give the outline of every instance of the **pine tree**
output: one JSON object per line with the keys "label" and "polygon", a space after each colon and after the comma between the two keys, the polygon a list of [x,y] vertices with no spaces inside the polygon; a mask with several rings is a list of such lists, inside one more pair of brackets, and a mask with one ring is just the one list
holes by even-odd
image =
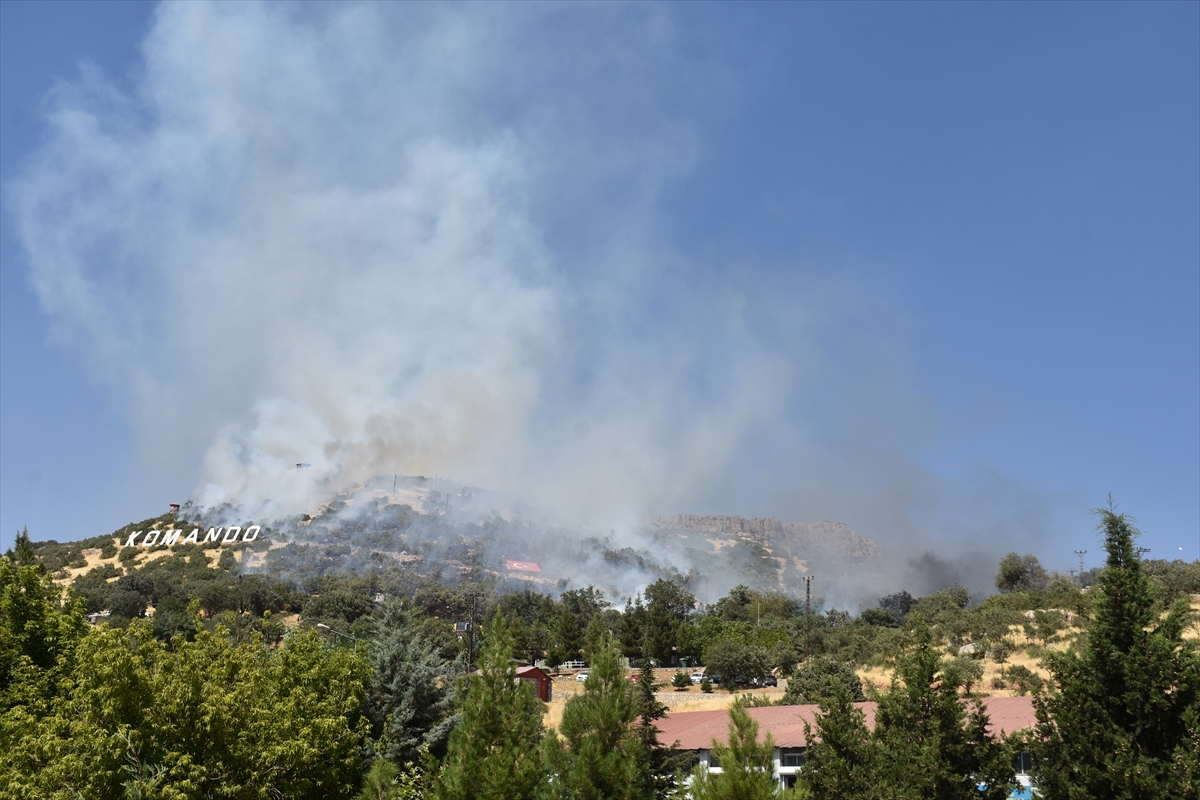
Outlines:
{"label": "pine tree", "polygon": [[6,552],[5,556],[16,565],[25,566],[37,564],[36,552],[28,534],[27,525],[22,530],[16,534],[13,547]]}
{"label": "pine tree", "polygon": [[[889,690],[879,700],[873,739],[878,748],[878,784],[895,796],[928,798],[934,800],[970,797],[982,800],[1002,800],[1014,782],[1014,773],[1006,746],[987,732],[988,718],[982,704],[960,702],[958,685],[944,669],[940,658],[932,646],[929,630],[918,631],[919,643],[915,651],[899,660]],[[986,791],[976,791],[977,784],[987,785]]]}
{"label": "pine tree", "polygon": [[1196,798],[1200,787],[1200,662],[1194,644],[1181,638],[1190,612],[1182,601],[1161,622],[1155,619],[1152,589],[1133,545],[1139,533],[1128,516],[1117,513],[1110,499],[1109,508],[1098,509],[1107,553],[1107,568],[1101,573],[1094,620],[1082,652],[1053,653],[1047,660],[1053,679],[1050,688],[1035,700],[1038,716],[1037,736],[1032,747],[1038,788],[1049,798]]}
{"label": "pine tree", "polygon": [[638,717],[635,732],[642,741],[649,755],[649,779],[652,785],[653,796],[657,798],[674,798],[679,775],[688,768],[691,754],[677,750],[673,742],[663,746],[658,737],[659,730],[655,723],[667,714],[668,707],[657,699],[655,692],[654,671],[649,661],[644,659],[639,671],[639,679],[634,690],[635,705]]}
{"label": "pine tree", "polygon": [[878,798],[877,749],[866,726],[864,712],[853,704],[854,698],[843,683],[833,682],[821,702],[822,715],[817,721],[817,731],[813,731],[809,725],[805,725],[806,739],[810,744],[806,750],[805,769],[801,773],[801,782],[816,800],[839,798]]}
{"label": "pine tree", "polygon": [[560,726],[563,742],[555,739],[547,744],[546,752],[553,774],[551,797],[573,800],[631,800],[653,797],[653,788],[649,776],[649,754],[644,742],[633,730],[637,712],[632,689],[619,662],[614,641],[608,636],[593,658],[583,692],[567,701]]}
{"label": "pine tree", "polygon": [[375,727],[383,736],[377,748],[396,766],[417,760],[419,747],[426,743],[435,755],[441,755],[458,718],[453,715],[453,681],[456,665],[444,662],[433,643],[421,632],[419,612],[390,602],[379,621],[379,633],[371,648],[370,659],[374,669],[369,695],[369,714]]}
{"label": "pine tree", "polygon": [[710,752],[722,770],[720,774],[707,771],[700,765],[693,774],[692,797],[696,800],[775,800],[783,794],[773,774],[774,738],[768,733],[762,743],[758,742],[758,725],[747,712],[743,703],[738,701],[730,708],[728,744],[713,740]]}
{"label": "pine tree", "polygon": [[518,681],[512,657],[514,644],[503,617],[498,611],[491,624],[484,646],[481,671],[470,678],[465,689],[461,721],[451,736],[445,766],[435,796],[440,800],[521,800],[534,797],[542,778],[540,758],[544,707],[526,683]]}

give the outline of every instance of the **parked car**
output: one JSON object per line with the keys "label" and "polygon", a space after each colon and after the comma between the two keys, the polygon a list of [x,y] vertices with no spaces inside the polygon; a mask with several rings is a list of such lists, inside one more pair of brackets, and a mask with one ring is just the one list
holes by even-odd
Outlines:
{"label": "parked car", "polygon": [[763,687],[768,686],[775,687],[779,684],[777,678],[773,675],[767,675],[752,682],[754,685]]}
{"label": "parked car", "polygon": [[702,683],[706,676],[704,672],[698,671],[691,674],[690,678],[692,684],[698,684]]}
{"label": "parked car", "polygon": [[717,685],[721,683],[721,676],[716,673],[712,674],[706,674],[706,678],[714,685]]}
{"label": "parked car", "polygon": [[586,671],[578,673],[575,677],[575,681],[580,682],[584,682],[587,680],[589,673]]}

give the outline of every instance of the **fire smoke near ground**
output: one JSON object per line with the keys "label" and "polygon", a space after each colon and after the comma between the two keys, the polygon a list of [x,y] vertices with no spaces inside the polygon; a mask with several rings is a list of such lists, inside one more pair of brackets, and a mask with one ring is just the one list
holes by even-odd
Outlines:
{"label": "fire smoke near ground", "polygon": [[[971,486],[934,477],[916,461],[937,412],[909,385],[897,312],[853,280],[806,266],[784,285],[754,279],[752,265],[713,271],[655,234],[665,187],[687,171],[703,147],[703,111],[734,94],[728,76],[686,56],[666,8],[571,8],[361,4],[270,5],[185,3],[162,6],[144,46],[144,67],[127,88],[93,71],[53,92],[47,144],[8,196],[33,268],[32,281],[62,340],[80,349],[127,400],[148,457],[179,471],[203,463],[193,498],[199,509],[235,505],[241,519],[283,519],[313,512],[338,493],[382,475],[439,475],[520,495],[560,519],[609,531],[618,544],[640,545],[642,515],[686,511],[801,520],[840,517],[912,566],[883,589],[934,590],[942,580],[986,585],[999,555],[1044,530],[1052,501],[982,472]],[[987,539],[997,551],[968,556],[952,543]],[[918,554],[935,545],[950,552],[921,562]]]}

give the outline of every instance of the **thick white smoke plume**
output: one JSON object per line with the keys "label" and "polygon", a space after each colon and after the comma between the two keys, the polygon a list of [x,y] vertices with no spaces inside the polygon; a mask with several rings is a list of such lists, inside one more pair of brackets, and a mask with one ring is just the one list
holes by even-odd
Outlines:
{"label": "thick white smoke plume", "polygon": [[[51,141],[12,195],[38,294],[67,335],[75,337],[110,378],[129,389],[149,447],[188,455],[204,449],[200,505],[236,502],[252,514],[296,514],[338,489],[382,473],[443,474],[555,498],[586,510],[619,502],[623,513],[656,499],[683,500],[720,467],[745,428],[770,406],[767,360],[739,341],[737,309],[690,298],[708,330],[674,330],[675,341],[654,340],[667,315],[646,318],[644,287],[654,269],[630,219],[617,234],[596,229],[645,207],[659,177],[686,162],[687,130],[659,130],[614,149],[586,127],[604,109],[576,109],[571,82],[545,87],[546,71],[620,69],[633,55],[599,46],[582,59],[567,41],[528,56],[531,23],[554,24],[515,9],[349,5],[310,7],[190,3],[163,5],[145,47],[145,68],[125,94],[96,74],[81,85],[60,87],[54,99]],[[600,234],[582,253],[551,246],[544,226],[553,218]],[[702,351],[707,375],[732,379],[716,388],[685,385]],[[622,21],[658,37],[654,12],[634,11]],[[584,194],[608,192],[614,205],[593,220]],[[592,90],[620,95],[625,78],[616,75]],[[634,91],[610,111],[636,113]]]}
{"label": "thick white smoke plume", "polygon": [[[681,44],[666,5],[530,6],[365,3],[277,4],[187,2],[162,5],[145,43],[143,66],[124,83],[89,70],[50,97],[48,140],[6,197],[30,261],[34,288],[59,330],[126,398],[149,460],[185,477],[201,507],[235,503],[249,520],[305,513],[337,492],[383,474],[436,475],[508,492],[617,536],[643,513],[717,513],[847,521],[864,535],[918,556],[929,533],[944,542],[981,535],[1014,549],[1046,526],[1045,503],[999,481],[963,492],[919,466],[919,451],[934,437],[936,410],[912,388],[896,312],[850,280],[801,265],[711,264],[672,241],[664,197],[703,155],[705,127],[736,102],[737,82]],[[976,573],[992,570],[991,556],[970,560]]]}

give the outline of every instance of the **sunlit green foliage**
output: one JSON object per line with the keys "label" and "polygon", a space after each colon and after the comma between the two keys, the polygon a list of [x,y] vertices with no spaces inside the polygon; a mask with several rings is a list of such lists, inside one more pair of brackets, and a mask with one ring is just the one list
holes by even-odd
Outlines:
{"label": "sunlit green foliage", "polygon": [[774,800],[778,798],[795,796],[794,792],[783,793],[773,775],[774,738],[768,733],[760,742],[758,735],[759,726],[748,714],[743,704],[739,702],[731,707],[727,741],[714,740],[710,751],[712,758],[720,765],[721,773],[711,772],[702,765],[698,766],[693,773],[692,797],[696,800]]}
{"label": "sunlit green foliage", "polygon": [[1049,798],[1131,798],[1154,797],[1195,798],[1200,790],[1200,660],[1194,644],[1181,638],[1190,615],[1185,601],[1177,604],[1164,620],[1157,619],[1154,590],[1133,547],[1138,533],[1131,519],[1110,507],[1098,510],[1107,554],[1106,569],[1101,573],[1093,623],[1083,652],[1052,653],[1047,659],[1053,676],[1052,688],[1037,700],[1039,723],[1034,749],[1040,787]]}
{"label": "sunlit green foliage", "polygon": [[567,700],[559,730],[562,739],[551,732],[546,743],[545,759],[551,778],[542,796],[562,800],[648,800],[655,795],[650,775],[649,753],[643,739],[636,734],[634,723],[638,713],[633,689],[618,661],[615,642],[609,639],[594,655],[584,692]]}
{"label": "sunlit green foliage", "polygon": [[851,667],[829,656],[821,656],[803,665],[788,682],[787,689],[781,701],[783,705],[811,703],[822,703],[835,694],[839,689],[847,694],[852,702],[865,700],[861,681]]}
{"label": "sunlit green foliage", "polygon": [[543,735],[542,717],[545,707],[535,697],[529,685],[516,679],[516,669],[512,661],[513,641],[503,616],[497,613],[492,620],[486,641],[480,670],[466,681],[461,709],[461,721],[451,735],[444,770],[434,795],[440,800],[522,800],[534,797],[543,779],[540,742]]}
{"label": "sunlit green foliage", "polygon": [[92,632],[79,643],[70,688],[44,709],[11,708],[3,720],[4,753],[0,753],[0,771],[5,797],[117,797],[133,791],[171,798],[266,797],[272,792],[295,798],[347,797],[358,790],[368,725],[362,711],[368,667],[363,659],[344,651],[330,651],[313,635],[295,635],[279,650],[270,650],[260,640],[235,646],[224,630],[200,633],[194,642],[178,641],[173,651],[154,638],[147,622],[138,622],[127,628]]}

